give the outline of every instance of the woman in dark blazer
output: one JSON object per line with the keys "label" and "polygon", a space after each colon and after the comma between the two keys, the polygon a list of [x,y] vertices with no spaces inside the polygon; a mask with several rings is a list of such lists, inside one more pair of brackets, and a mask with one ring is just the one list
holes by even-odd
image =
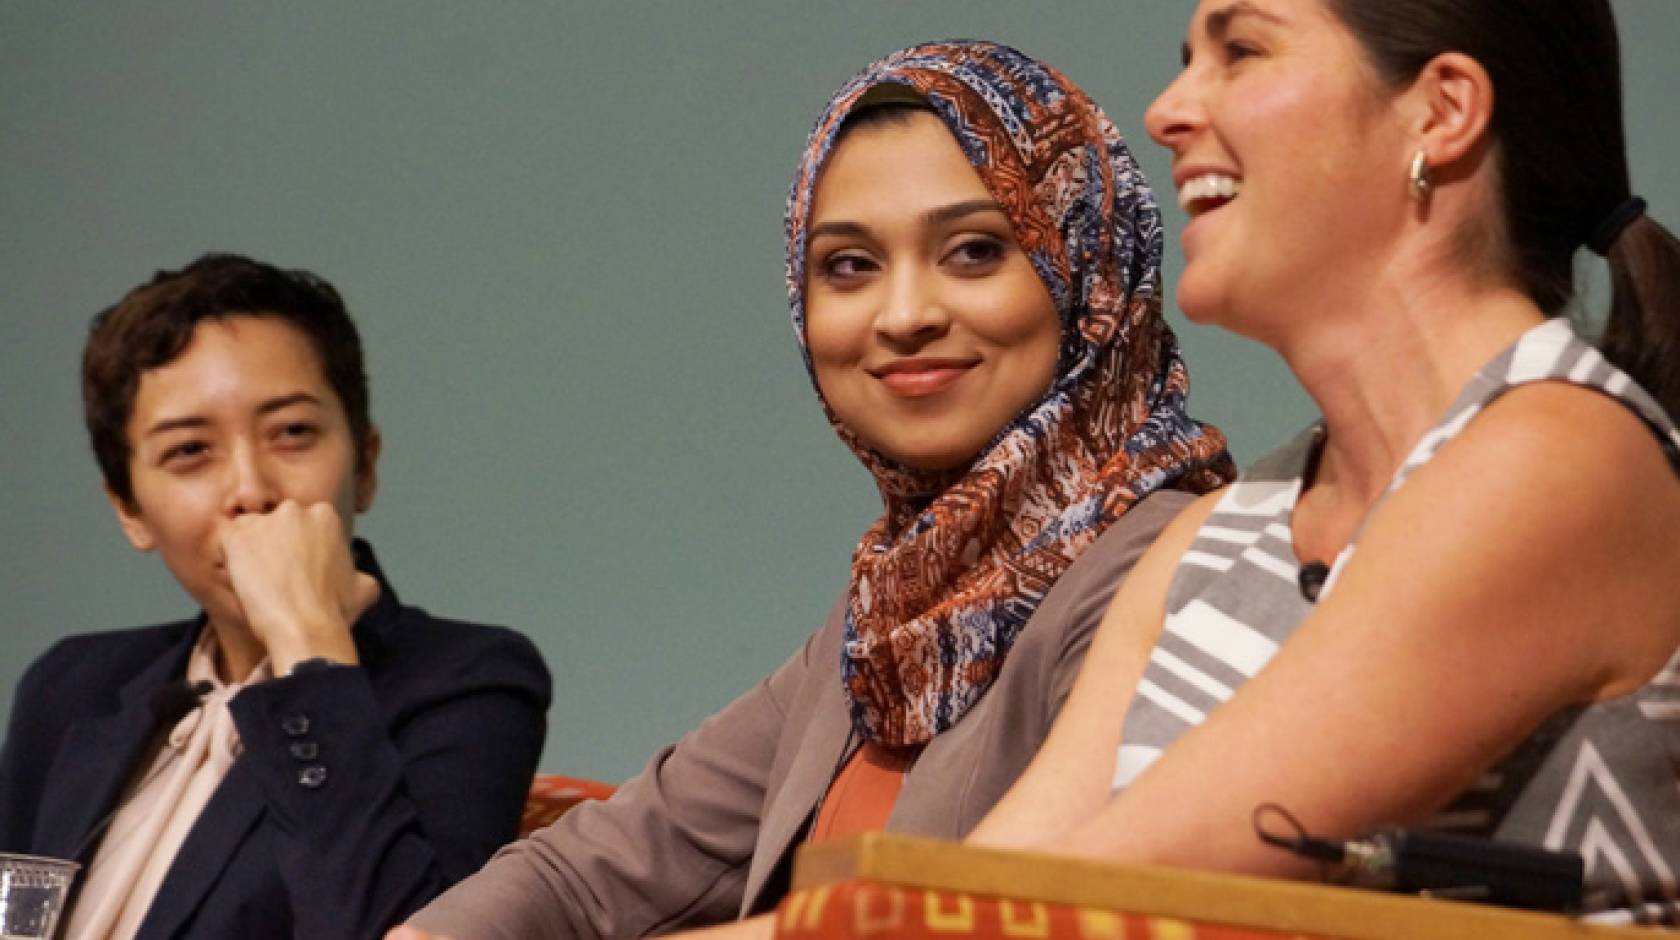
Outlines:
{"label": "woman in dark blazer", "polygon": [[84,357],[83,386],[89,431],[119,523],[135,548],[156,552],[203,611],[189,621],[67,638],[34,663],[19,684],[0,764],[0,850],[71,858],[85,865],[65,919],[68,937],[372,937],[469,872],[512,836],[544,736],[550,677],[532,644],[509,630],[439,619],[400,603],[366,543],[351,539],[351,520],[372,502],[380,438],[370,422],[359,340],[335,290],[315,277],[224,254],[160,275],[96,318]]}

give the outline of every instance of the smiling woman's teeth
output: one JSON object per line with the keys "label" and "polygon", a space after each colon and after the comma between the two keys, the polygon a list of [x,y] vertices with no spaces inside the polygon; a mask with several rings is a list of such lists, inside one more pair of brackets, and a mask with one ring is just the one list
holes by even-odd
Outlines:
{"label": "smiling woman's teeth", "polygon": [[1207,174],[1188,179],[1179,191],[1179,205],[1188,212],[1214,207],[1220,205],[1234,197],[1241,191],[1241,181],[1235,178],[1221,174]]}

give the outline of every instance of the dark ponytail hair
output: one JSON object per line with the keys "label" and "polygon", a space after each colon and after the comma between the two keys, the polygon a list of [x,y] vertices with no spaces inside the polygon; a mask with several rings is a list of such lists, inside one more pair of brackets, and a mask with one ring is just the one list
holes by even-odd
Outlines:
{"label": "dark ponytail hair", "polygon": [[1611,245],[1608,256],[1612,286],[1612,301],[1609,319],[1599,344],[1603,352],[1657,399],[1671,416],[1680,414],[1680,316],[1680,243],[1670,231],[1645,215],[1634,220]]}
{"label": "dark ponytail hair", "polygon": [[[1496,91],[1491,126],[1508,245],[1506,258],[1520,287],[1548,315],[1561,315],[1574,293],[1573,257],[1600,224],[1630,198],[1622,107],[1619,44],[1609,0],[1327,0],[1327,5],[1361,43],[1379,75],[1394,88],[1407,84],[1438,54],[1455,51],[1472,57],[1488,71]],[[1680,241],[1655,221],[1642,216],[1629,223],[1607,250],[1613,291],[1611,314],[1600,345],[1604,353],[1659,400],[1670,415],[1680,415]]]}

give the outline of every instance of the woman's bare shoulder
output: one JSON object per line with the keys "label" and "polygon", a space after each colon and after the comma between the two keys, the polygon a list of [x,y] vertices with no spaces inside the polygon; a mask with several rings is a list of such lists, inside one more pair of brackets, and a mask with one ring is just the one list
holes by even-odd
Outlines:
{"label": "woman's bare shoulder", "polygon": [[1592,627],[1613,651],[1600,695],[1611,694],[1661,667],[1680,640],[1680,580],[1671,576],[1680,560],[1680,478],[1652,428],[1623,402],[1596,390],[1559,381],[1521,386],[1500,397],[1421,468],[1374,514],[1360,544],[1361,568],[1406,571],[1412,584],[1429,584],[1444,595],[1474,597],[1483,615],[1505,610],[1507,629],[1518,630],[1523,622],[1545,625],[1548,632]]}

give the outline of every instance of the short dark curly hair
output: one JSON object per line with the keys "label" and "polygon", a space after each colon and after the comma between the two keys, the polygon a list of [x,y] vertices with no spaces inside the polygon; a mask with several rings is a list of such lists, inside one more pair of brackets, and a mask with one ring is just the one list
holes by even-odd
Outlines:
{"label": "short dark curly hair", "polygon": [[305,270],[285,270],[238,255],[212,252],[177,271],[160,271],[93,318],[82,359],[82,388],[85,420],[93,450],[108,490],[127,505],[134,505],[130,464],[132,448],[126,432],[142,374],[174,361],[188,346],[199,322],[241,316],[271,317],[293,325],[307,337],[318,354],[326,378],[346,410],[360,465],[371,430],[368,389],[360,337],[338,291],[327,281]]}

